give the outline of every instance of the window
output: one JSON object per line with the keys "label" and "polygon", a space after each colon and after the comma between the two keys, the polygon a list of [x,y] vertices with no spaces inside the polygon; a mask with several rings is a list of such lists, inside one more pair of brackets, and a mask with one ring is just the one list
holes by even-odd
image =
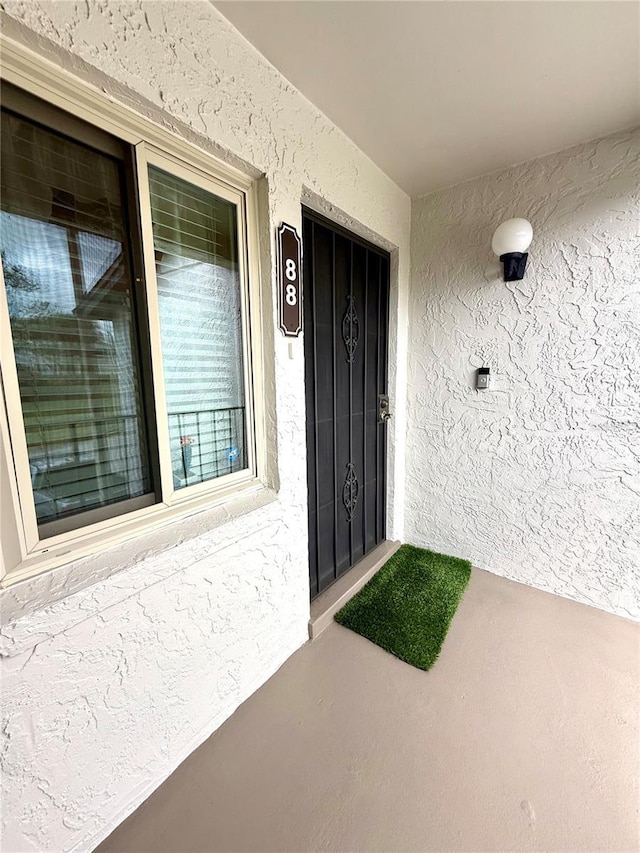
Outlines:
{"label": "window", "polygon": [[118,512],[131,507],[130,499],[144,499],[153,491],[132,296],[132,279],[122,185],[122,170],[120,161],[56,134],[3,109],[1,140],[1,206],[0,219],[2,264],[37,522],[42,532],[85,524],[96,517],[94,510]]}
{"label": "window", "polygon": [[58,546],[84,542],[117,529],[123,521],[157,519],[173,508],[199,508],[246,485],[259,485],[253,386],[256,366],[252,357],[249,312],[247,204],[248,188],[221,179],[212,171],[146,142],[133,143],[84,122],[10,86],[3,86],[0,227],[4,296],[1,320],[12,344],[2,363],[9,444],[16,474],[23,558],[36,562]]}
{"label": "window", "polygon": [[243,360],[241,326],[241,285],[237,260],[237,226],[235,205],[152,166],[149,175],[162,350],[174,484],[177,489],[246,468]]}

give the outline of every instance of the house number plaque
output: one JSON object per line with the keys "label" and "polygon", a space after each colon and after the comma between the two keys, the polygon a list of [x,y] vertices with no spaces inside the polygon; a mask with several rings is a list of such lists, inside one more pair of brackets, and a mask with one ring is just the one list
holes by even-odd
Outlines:
{"label": "house number plaque", "polygon": [[279,295],[279,326],[285,336],[290,337],[297,337],[302,328],[301,254],[301,240],[295,229],[290,225],[282,223],[277,231],[278,241],[279,283],[278,291]]}

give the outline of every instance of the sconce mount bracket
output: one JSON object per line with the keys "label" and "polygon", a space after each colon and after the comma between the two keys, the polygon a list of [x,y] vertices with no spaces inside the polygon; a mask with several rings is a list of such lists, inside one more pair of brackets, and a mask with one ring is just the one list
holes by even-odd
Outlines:
{"label": "sconce mount bracket", "polygon": [[510,281],[523,280],[528,256],[528,252],[511,252],[501,255],[499,259],[503,264],[504,275],[502,279],[506,282]]}

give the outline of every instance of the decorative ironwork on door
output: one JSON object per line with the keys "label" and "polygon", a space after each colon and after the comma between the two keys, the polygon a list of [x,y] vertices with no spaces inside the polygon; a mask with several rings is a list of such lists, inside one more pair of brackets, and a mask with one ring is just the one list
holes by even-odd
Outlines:
{"label": "decorative ironwork on door", "polygon": [[354,465],[350,462],[347,466],[347,473],[343,488],[342,497],[347,516],[347,521],[351,522],[353,518],[354,512],[358,501],[360,484],[356,475]]}
{"label": "decorative ironwork on door", "polygon": [[347,306],[343,317],[342,326],[342,333],[343,339],[347,352],[347,362],[351,364],[354,360],[354,355],[358,344],[360,333],[360,328],[358,316],[356,311],[354,298],[351,294],[347,294]]}

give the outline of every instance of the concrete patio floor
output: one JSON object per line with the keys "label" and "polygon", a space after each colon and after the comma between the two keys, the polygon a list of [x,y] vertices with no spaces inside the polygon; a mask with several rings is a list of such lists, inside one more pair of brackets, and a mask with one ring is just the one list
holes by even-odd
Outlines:
{"label": "concrete patio floor", "polygon": [[640,626],[600,611],[475,570],[436,666],[426,674],[405,664],[334,622],[320,637],[300,650],[98,848],[103,853],[186,853],[190,851],[578,851],[636,851],[640,850],[638,701]]}

